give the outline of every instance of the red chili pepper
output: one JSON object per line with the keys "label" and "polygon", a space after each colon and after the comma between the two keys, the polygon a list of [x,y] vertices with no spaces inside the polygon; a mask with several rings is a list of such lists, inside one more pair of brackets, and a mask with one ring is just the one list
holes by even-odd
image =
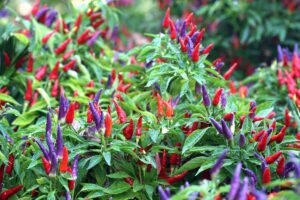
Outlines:
{"label": "red chili pepper", "polygon": [[268,138],[268,134],[269,133],[265,132],[262,137],[262,138],[259,142],[257,146],[257,150],[260,152],[264,151],[266,149]]}
{"label": "red chili pepper", "polygon": [[111,110],[110,105],[108,105],[107,110],[107,111],[111,116]]}
{"label": "red chili pepper", "polygon": [[36,189],[32,190],[31,195],[33,197],[37,196],[38,195],[38,191],[39,190]]}
{"label": "red chili pepper", "polygon": [[253,122],[255,122],[260,121],[264,119],[264,117],[260,117],[256,116],[253,118]]}
{"label": "red chili pepper", "polygon": [[167,153],[165,149],[164,148],[161,160],[161,169],[159,175],[159,177],[163,179],[167,178],[166,172],[167,158]]}
{"label": "red chili pepper", "polygon": [[231,121],[233,119],[235,112],[232,112],[224,114],[223,119],[226,121]]}
{"label": "red chili pepper", "polygon": [[140,137],[142,133],[142,118],[144,117],[140,116],[137,122],[136,135],[136,137]]}
{"label": "red chili pepper", "polygon": [[87,11],[86,15],[89,16],[91,16],[93,14],[94,10],[93,8],[89,8]]}
{"label": "red chili pepper", "polygon": [[75,186],[75,180],[68,180],[68,187],[71,192],[74,188]]}
{"label": "red chili pepper", "polygon": [[78,38],[77,41],[78,44],[82,44],[86,42],[89,38],[90,29],[85,30]]}
{"label": "red chili pepper", "polygon": [[285,112],[285,119],[284,123],[286,127],[289,127],[291,124],[291,118],[289,114],[289,111],[286,107]]}
{"label": "red chili pepper", "polygon": [[223,76],[225,80],[228,80],[231,76],[233,72],[234,72],[237,67],[238,63],[235,62],[228,70],[229,71],[225,72],[225,74]]}
{"label": "red chili pepper", "polygon": [[126,122],[126,114],[125,112],[115,100],[113,100],[113,102],[115,106],[119,121],[121,122],[119,123],[123,123]]}
{"label": "red chili pepper", "polygon": [[105,119],[105,135],[106,137],[110,137],[112,132],[112,119],[109,112],[108,114],[107,112]]}
{"label": "red chili pepper", "polygon": [[59,54],[63,53],[66,49],[68,45],[72,40],[73,39],[69,38],[67,39],[60,45],[54,50],[55,54],[59,55]]}
{"label": "red chili pepper", "polygon": [[0,194],[0,199],[3,200],[8,200],[9,198],[10,197],[19,191],[23,188],[23,185],[19,185],[19,186],[6,190]]}
{"label": "red chili pepper", "polygon": [[33,70],[33,60],[34,62],[33,57],[31,52],[29,55],[27,67],[27,72],[32,72]]}
{"label": "red chili pepper", "polygon": [[281,155],[282,153],[282,151],[279,151],[277,152],[272,155],[267,157],[266,160],[267,164],[271,164],[275,162]]}
{"label": "red chili pepper", "polygon": [[213,96],[213,101],[212,102],[213,106],[217,106],[219,103],[223,90],[223,88],[218,88],[216,92],[214,98]]}
{"label": "red chili pepper", "polygon": [[239,89],[239,96],[243,98],[245,98],[248,94],[248,87],[246,86],[241,86]]}
{"label": "red chili pepper", "polygon": [[62,58],[64,61],[68,59],[75,51],[76,50],[71,50],[69,51],[64,54]]}
{"label": "red chili pepper", "polygon": [[133,134],[134,130],[134,124],[132,119],[130,119],[129,125],[126,126],[123,130],[123,134],[127,140],[130,140]]}
{"label": "red chili pepper", "polygon": [[[169,161],[171,165],[176,165],[174,166],[180,165],[181,159],[181,158],[180,154],[174,153],[173,152],[170,156],[170,160]],[[176,143],[175,145],[176,147],[180,147],[181,145],[180,143]]]}
{"label": "red chili pepper", "polygon": [[39,94],[36,90],[33,95],[33,97],[30,102],[30,107],[32,107],[36,102],[38,98],[38,94]]}
{"label": "red chili pepper", "polygon": [[81,24],[82,18],[82,14],[79,14],[79,15],[76,20],[74,24],[74,31],[76,34],[79,29]]}
{"label": "red chili pepper", "polygon": [[101,19],[97,21],[92,24],[93,28],[96,29],[106,21],[103,19]]}
{"label": "red chili pepper", "polygon": [[[190,37],[195,33],[197,29],[195,25],[192,23],[190,23],[190,30],[188,34],[188,37]],[[185,38],[186,40],[187,43],[187,39],[188,39],[187,37]]]}
{"label": "red chili pepper", "polygon": [[47,70],[47,65],[43,65],[45,66],[42,66],[37,69],[36,70],[35,75],[35,79],[40,81],[41,80],[46,76]]}
{"label": "red chili pepper", "polygon": [[74,119],[74,115],[75,105],[74,103],[71,103],[66,115],[65,120],[67,124],[72,124]]}
{"label": "red chili pepper", "polygon": [[243,116],[241,116],[240,119],[240,124],[239,128],[241,129],[243,125],[244,121],[246,117],[245,115]]}
{"label": "red chili pepper", "polygon": [[203,37],[205,32],[205,28],[202,28],[197,37],[194,44],[197,44],[201,42],[199,41],[201,41]]}
{"label": "red chili pepper", "polygon": [[168,177],[166,181],[170,184],[170,185],[181,180],[187,175],[188,171],[186,171],[182,173],[169,178]]}
{"label": "red chili pepper", "polygon": [[[80,108],[80,103],[77,101],[73,102],[75,103],[75,110],[81,109]],[[78,92],[76,89],[73,94],[74,97],[78,97]]]}
{"label": "red chili pepper", "polygon": [[116,78],[116,70],[114,68],[111,73],[112,79],[112,81],[113,83]]}
{"label": "red chili pepper", "polygon": [[168,8],[166,12],[165,16],[163,20],[163,24],[162,24],[164,29],[168,29],[169,25],[170,13],[170,8]]}
{"label": "red chili pepper", "polygon": [[60,165],[60,172],[64,173],[67,172],[68,168],[68,159],[69,161],[68,156],[68,150],[66,146],[64,146],[63,153],[62,161]]}
{"label": "red chili pepper", "polygon": [[210,52],[214,46],[214,44],[209,44],[202,52],[203,56],[205,54],[211,53]]}
{"label": "red chili pepper", "polygon": [[8,165],[6,168],[6,173],[10,175],[11,175],[13,169],[14,163],[14,155],[13,154],[9,154]]}
{"label": "red chili pepper", "polygon": [[163,101],[163,104],[166,108],[166,117],[168,118],[172,118],[174,116],[174,112],[172,107],[170,103],[166,101]]}
{"label": "red chili pepper", "polygon": [[124,178],[123,180],[131,186],[133,186],[134,182],[134,180],[132,178],[128,177]]}
{"label": "red chili pepper", "polygon": [[87,123],[92,123],[93,121],[93,115],[89,106],[87,113]]}
{"label": "red chili pepper", "polygon": [[199,53],[200,43],[198,43],[194,49],[192,53],[192,57],[191,55],[192,59],[193,62],[198,62],[199,58]]}
{"label": "red chili pepper", "polygon": [[176,39],[177,35],[175,26],[173,21],[171,19],[169,20],[170,30],[170,38],[172,39]]}
{"label": "red chili pepper", "polygon": [[266,167],[263,173],[262,180],[263,185],[264,184],[267,184],[271,182],[271,175],[270,170],[267,166],[267,169]]}
{"label": "red chili pepper", "polygon": [[284,126],[277,135],[276,140],[277,143],[281,143],[283,140],[286,133],[286,131],[287,127],[285,126]]}
{"label": "red chili pepper", "polygon": [[99,12],[95,13],[91,13],[93,14],[90,16],[90,21],[91,23],[95,21],[95,20],[100,18],[101,19],[102,18],[102,14]]}
{"label": "red chili pepper", "polygon": [[261,130],[261,131],[254,135],[253,138],[255,141],[259,141],[260,139],[263,135],[263,133],[264,135],[266,131],[265,130]]}
{"label": "red chili pepper", "polygon": [[49,80],[54,80],[58,79],[59,73],[58,74],[60,62],[61,61],[57,61],[54,67],[50,73],[49,76]]}
{"label": "red chili pepper", "polygon": [[230,81],[229,84],[230,92],[231,94],[235,94],[236,93],[236,89],[235,85],[233,81]]}
{"label": "red chili pepper", "polygon": [[32,5],[31,14],[34,15],[38,12],[40,4],[40,0],[36,0],[34,4]]}
{"label": "red chili pepper", "polygon": [[185,19],[185,21],[188,25],[190,23],[192,18],[194,14],[191,12]]}
{"label": "red chili pepper", "polygon": [[163,116],[164,116],[163,103],[163,102],[160,95],[157,93],[157,115],[158,117]]}
{"label": "red chili pepper", "polygon": [[8,67],[11,63],[11,61],[9,55],[5,52],[3,52],[4,56],[5,66]]}
{"label": "red chili pepper", "polygon": [[58,93],[59,85],[59,81],[57,78],[57,81],[56,79],[52,88],[51,95],[53,97],[57,97]]}
{"label": "red chili pepper", "polygon": [[47,175],[49,174],[51,169],[51,165],[49,161],[44,157],[42,157],[42,161],[43,163],[44,169]]}
{"label": "red chili pepper", "polygon": [[183,39],[181,37],[179,40],[181,47],[181,51],[184,52],[182,53],[187,52],[187,48],[185,44]]}
{"label": "red chili pepper", "polygon": [[279,160],[278,163],[276,170],[276,171],[278,175],[282,175],[284,172],[285,158],[283,155]]}
{"label": "red chili pepper", "polygon": [[42,38],[41,42],[44,44],[46,44],[51,37],[56,33],[55,29],[54,31],[52,31],[48,33]]}
{"label": "red chili pepper", "polygon": [[28,78],[27,81],[27,85],[25,94],[25,98],[24,99],[29,102],[31,101],[32,97],[32,84],[31,79]]}
{"label": "red chili pepper", "polygon": [[65,65],[64,64],[63,71],[66,72],[71,69],[76,65],[76,60],[74,59],[72,60]]}
{"label": "red chili pepper", "polygon": [[3,163],[0,168],[0,192],[2,188],[1,187],[1,186],[3,182],[4,174],[4,170],[5,166]]}
{"label": "red chili pepper", "polygon": [[69,29],[65,21],[63,20],[62,19],[63,29],[64,33],[66,33],[70,30]]}

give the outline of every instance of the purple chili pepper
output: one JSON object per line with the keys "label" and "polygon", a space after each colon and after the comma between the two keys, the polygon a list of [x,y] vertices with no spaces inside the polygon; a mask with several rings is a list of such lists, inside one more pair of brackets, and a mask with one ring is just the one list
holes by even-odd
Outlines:
{"label": "purple chili pepper", "polygon": [[178,33],[181,26],[181,22],[177,19],[175,23],[175,29],[177,33]]}
{"label": "purple chili pepper", "polygon": [[161,186],[159,186],[158,189],[159,194],[160,198],[160,200],[169,200],[169,198]]}
{"label": "purple chili pepper", "polygon": [[223,135],[223,130],[221,124],[217,122],[214,118],[210,117],[209,119],[213,125],[217,130],[219,133]]}
{"label": "purple chili pepper", "polygon": [[229,140],[232,140],[233,139],[233,135],[231,131],[227,125],[224,119],[221,119],[221,123],[224,136]]}
{"label": "purple chili pepper", "polygon": [[57,148],[56,151],[57,155],[60,160],[63,156],[63,147],[64,149],[63,138],[61,128],[59,124],[58,124],[57,128],[57,132],[56,147]]}
{"label": "purple chili pepper", "polygon": [[42,8],[37,12],[35,16],[37,20],[38,20],[49,11],[49,8],[47,7],[43,7],[45,8]]}
{"label": "purple chili pepper", "polygon": [[148,69],[152,67],[153,61],[154,60],[150,60],[150,61],[145,63],[145,67]]}
{"label": "purple chili pepper", "polygon": [[112,81],[112,77],[110,73],[108,76],[108,79],[106,85],[107,88],[111,88],[113,83]]}
{"label": "purple chili pepper", "polygon": [[294,54],[298,55],[298,44],[296,42],[294,45],[294,53],[293,51],[294,55],[296,55]]}
{"label": "purple chili pepper", "polygon": [[235,118],[234,112],[233,114],[232,112],[232,117],[229,123],[231,128],[232,124],[233,125]]}
{"label": "purple chili pepper", "polygon": [[224,66],[224,62],[220,62],[215,66],[215,70],[218,71]]}
{"label": "purple chili pepper", "polygon": [[222,166],[224,162],[225,157],[226,158],[228,151],[228,149],[225,149],[219,157],[215,164],[214,165],[210,170],[210,174],[212,174],[213,175],[218,173]]}
{"label": "purple chili pepper", "polygon": [[203,102],[206,107],[209,107],[211,105],[211,101],[209,95],[205,86],[206,85],[202,85],[202,92],[203,98]]}
{"label": "purple chili pepper", "polygon": [[184,38],[186,35],[186,21],[184,21],[182,25],[180,33],[180,37]]}
{"label": "purple chili pepper", "polygon": [[78,171],[78,163],[80,156],[81,155],[77,154],[74,159],[72,167],[72,177],[75,179],[77,179]]}
{"label": "purple chili pepper", "polygon": [[48,150],[46,148],[39,139],[34,139],[35,141],[36,142],[43,153],[45,158],[49,161],[50,161],[50,158]]}
{"label": "purple chili pepper", "polygon": [[93,45],[94,45],[94,44],[101,33],[100,31],[96,31],[90,39],[86,42],[87,46],[89,46],[89,47]]}
{"label": "purple chili pepper", "polygon": [[227,103],[227,99],[225,94],[224,91],[221,95],[221,107],[224,108],[225,108]]}
{"label": "purple chili pepper", "polygon": [[156,81],[154,84],[155,89],[160,92],[160,87],[158,83]]}
{"label": "purple chili pepper", "polygon": [[242,167],[242,164],[239,162],[236,167],[235,170],[233,177],[231,180],[231,184],[229,193],[227,195],[227,199],[231,200],[235,199],[234,198],[238,192],[240,183],[240,175]]}
{"label": "purple chili pepper", "polygon": [[89,105],[93,116],[93,119],[95,123],[97,130],[99,131],[101,127],[101,119],[99,114],[94,105],[94,103],[90,102],[89,101]]}
{"label": "purple chili pepper", "polygon": [[267,131],[268,135],[270,135],[272,133],[273,129],[274,128],[269,128]]}
{"label": "purple chili pepper", "polygon": [[190,37],[188,37],[188,42],[187,44],[188,54],[190,58],[192,54],[194,48],[193,43]]}
{"label": "purple chili pepper", "polygon": [[49,175],[50,177],[54,177],[56,176],[57,166],[57,156],[55,152],[56,151],[50,151],[49,153],[50,155],[51,167]]}
{"label": "purple chili pepper", "polygon": [[63,92],[60,97],[59,104],[59,110],[58,119],[60,120],[64,118],[66,114],[65,108],[66,106],[66,102]]}
{"label": "purple chili pepper", "polygon": [[167,195],[167,196],[171,197],[171,192],[170,188],[167,187],[165,190],[165,192]]}
{"label": "purple chili pepper", "polygon": [[6,137],[7,142],[11,143],[12,144],[13,144],[13,140],[10,136],[10,135],[3,132],[5,139]]}
{"label": "purple chili pepper", "polygon": [[247,175],[250,179],[250,183],[251,187],[255,188],[253,187],[255,186],[257,182],[257,178],[254,172],[251,170],[247,168],[246,167],[245,171]]}
{"label": "purple chili pepper", "polygon": [[194,45],[195,43],[197,38],[200,33],[198,31],[196,32],[192,35],[191,40],[193,43]]}
{"label": "purple chili pepper", "polygon": [[98,104],[100,97],[103,91],[103,89],[100,89],[96,94],[94,98],[93,102]]}
{"label": "purple chili pepper", "polygon": [[48,27],[50,27],[56,19],[57,18],[57,14],[58,14],[56,10],[51,10],[47,15],[46,22],[45,20],[45,25]]}
{"label": "purple chili pepper", "polygon": [[177,106],[177,105],[180,99],[180,95],[176,96],[175,99],[172,99],[171,105],[173,109],[174,108]]}
{"label": "purple chili pepper", "polygon": [[8,10],[5,8],[4,8],[0,10],[0,18],[4,18],[10,15],[9,10]]}
{"label": "purple chili pepper", "polygon": [[241,148],[245,145],[246,141],[245,135],[244,134],[240,134],[239,139],[239,145]]}
{"label": "purple chili pepper", "polygon": [[250,110],[252,110],[255,106],[256,108],[257,103],[256,105],[256,101],[252,100],[250,103]]}
{"label": "purple chili pepper", "polygon": [[56,154],[55,151],[54,145],[52,141],[52,123],[50,114],[48,111],[47,115],[46,128],[46,141],[49,149],[50,159],[51,157],[52,151],[55,155]]}
{"label": "purple chili pepper", "polygon": [[277,46],[278,58],[278,62],[282,62],[283,60],[283,51],[280,45]]}
{"label": "purple chili pepper", "polygon": [[267,162],[266,162],[265,158],[264,158],[261,156],[256,152],[254,152],[254,156],[258,159],[262,161],[261,166],[261,171],[263,172],[267,166]]}
{"label": "purple chili pepper", "polygon": [[252,194],[255,196],[256,200],[266,200],[267,198],[267,196],[264,192],[260,191],[254,189],[253,191],[252,189]]}
{"label": "purple chili pepper", "polygon": [[199,95],[200,94],[202,93],[201,85],[197,82],[196,81],[195,88],[195,93]]}
{"label": "purple chili pepper", "polygon": [[242,183],[240,190],[239,188],[239,193],[237,194],[237,198],[235,199],[240,200],[245,200],[247,199],[248,185],[248,179],[246,176],[243,181],[243,185]]}
{"label": "purple chili pepper", "polygon": [[118,26],[115,26],[113,29],[111,36],[111,40],[116,41],[118,34],[119,29]]}
{"label": "purple chili pepper", "polygon": [[71,200],[71,196],[70,192],[66,191],[65,195],[66,199],[67,200]]}

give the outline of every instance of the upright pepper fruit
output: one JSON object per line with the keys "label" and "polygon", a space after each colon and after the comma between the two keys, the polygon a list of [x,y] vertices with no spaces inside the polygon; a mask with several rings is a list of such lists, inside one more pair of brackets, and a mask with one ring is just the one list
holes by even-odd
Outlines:
{"label": "upright pepper fruit", "polygon": [[269,167],[268,167],[263,171],[262,182],[263,184],[267,184],[271,182],[271,173]]}
{"label": "upright pepper fruit", "polygon": [[163,20],[163,24],[162,24],[164,29],[168,29],[169,25],[170,13],[170,8],[168,8],[166,12],[165,16]]}
{"label": "upright pepper fruit", "polygon": [[68,150],[66,146],[64,146],[63,150],[63,154],[62,161],[60,165],[60,172],[66,173],[65,172],[67,171],[68,167]]}
{"label": "upright pepper fruit", "polygon": [[137,122],[136,133],[136,137],[140,137],[142,133],[142,118],[144,117],[140,116]]}
{"label": "upright pepper fruit", "polygon": [[110,113],[106,113],[105,122],[105,137],[109,137],[111,136],[112,128],[112,117],[111,119]]}
{"label": "upright pepper fruit", "polygon": [[71,103],[66,115],[65,120],[67,124],[72,124],[74,119],[75,104],[73,103]]}
{"label": "upright pepper fruit", "polygon": [[276,153],[272,155],[267,157],[266,160],[267,164],[271,164],[275,162],[282,154],[282,153],[283,152],[280,151],[276,152]]}
{"label": "upright pepper fruit", "polygon": [[123,134],[127,140],[130,140],[133,134],[134,130],[134,124],[132,119],[130,119],[129,125],[124,128],[123,130]]}
{"label": "upright pepper fruit", "polygon": [[228,80],[231,76],[233,72],[234,72],[237,67],[238,63],[234,63],[223,76],[225,80]]}
{"label": "upright pepper fruit", "polygon": [[59,54],[63,53],[66,49],[68,45],[72,40],[73,39],[69,38],[67,39],[60,45],[54,50],[55,54],[59,55]]}
{"label": "upright pepper fruit", "polygon": [[28,78],[27,81],[27,85],[25,95],[25,100],[29,102],[31,101],[32,95],[32,84],[31,79]]}
{"label": "upright pepper fruit", "polygon": [[51,165],[49,161],[44,157],[42,157],[42,161],[43,163],[44,169],[47,175],[49,175],[51,169]]}
{"label": "upright pepper fruit", "polygon": [[223,92],[223,88],[218,88],[216,92],[212,102],[213,106],[217,106],[219,104],[222,92]]}
{"label": "upright pepper fruit", "polygon": [[13,169],[14,163],[14,159],[15,159],[13,154],[9,154],[8,165],[6,168],[6,173],[9,175],[11,175]]}
{"label": "upright pepper fruit", "polygon": [[115,106],[116,110],[120,123],[122,123],[126,122],[127,119],[126,114],[125,112],[115,100],[113,100],[113,102]]}
{"label": "upright pepper fruit", "polygon": [[199,53],[200,43],[198,43],[195,47],[192,53],[191,57],[193,62],[198,62],[199,58]]}

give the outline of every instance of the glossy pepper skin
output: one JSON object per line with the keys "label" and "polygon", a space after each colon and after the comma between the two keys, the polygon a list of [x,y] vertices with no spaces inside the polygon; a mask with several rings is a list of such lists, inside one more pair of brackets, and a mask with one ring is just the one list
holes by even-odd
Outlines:
{"label": "glossy pepper skin", "polygon": [[105,120],[105,137],[110,137],[112,132],[112,119],[110,113],[106,113]]}
{"label": "glossy pepper skin", "polygon": [[279,151],[277,152],[272,155],[267,157],[266,160],[267,164],[271,164],[275,162],[282,154],[282,151]]}
{"label": "glossy pepper skin", "polygon": [[279,160],[277,166],[276,171],[278,175],[283,175],[285,167],[285,158],[283,155]]}
{"label": "glossy pepper skin", "polygon": [[162,25],[164,29],[167,29],[169,26],[170,12],[170,8],[168,8],[166,12],[165,17],[164,17]]}
{"label": "glossy pepper skin", "polygon": [[0,199],[3,200],[8,200],[9,198],[10,197],[15,194],[19,191],[22,190],[23,186],[24,185],[19,185],[19,186],[9,189],[6,190],[0,194]]}
{"label": "glossy pepper skin", "polygon": [[65,120],[67,124],[72,124],[74,119],[75,104],[73,103],[71,103],[66,115]]}
{"label": "glossy pepper skin", "polygon": [[193,62],[198,62],[199,60],[199,53],[200,43],[198,43],[195,47],[192,53],[191,57]]}
{"label": "glossy pepper skin", "polygon": [[127,140],[130,140],[132,136],[134,131],[134,126],[133,121],[134,120],[130,119],[129,125],[126,126],[123,130],[123,134]]}
{"label": "glossy pepper skin", "polygon": [[157,116],[160,117],[164,116],[163,103],[161,96],[157,93]]}
{"label": "glossy pepper skin", "polygon": [[126,113],[125,112],[118,103],[114,100],[113,101],[113,102],[115,106],[119,121],[121,122],[119,123],[125,123],[127,119]]}
{"label": "glossy pepper skin", "polygon": [[136,133],[136,137],[140,137],[142,133],[142,121],[143,117],[141,116],[140,116],[137,122]]}
{"label": "glossy pepper skin", "polygon": [[29,55],[27,67],[27,72],[29,72],[29,73],[33,71],[33,64],[34,60],[31,52]]}
{"label": "glossy pepper skin", "polygon": [[219,104],[223,90],[223,88],[218,88],[213,98],[212,103],[213,106],[217,106]]}
{"label": "glossy pepper skin", "polygon": [[73,39],[69,38],[67,39],[62,43],[54,50],[55,54],[60,55],[58,54],[64,53],[64,52],[66,49],[68,45],[72,40]]}
{"label": "glossy pepper skin", "polygon": [[15,159],[13,154],[9,154],[8,165],[6,168],[6,173],[9,175],[11,175],[13,169],[14,163],[14,161]]}
{"label": "glossy pepper skin", "polygon": [[49,80],[57,80],[59,75],[59,69],[60,61],[57,61],[54,67],[51,71],[49,75]]}
{"label": "glossy pepper skin", "polygon": [[31,101],[32,95],[32,83],[31,79],[28,78],[27,81],[27,85],[25,93],[25,98],[24,99],[29,102]]}
{"label": "glossy pepper skin", "polygon": [[269,168],[268,167],[263,171],[262,182],[263,184],[267,184],[271,182],[271,173]]}
{"label": "glossy pepper skin", "polygon": [[62,161],[60,165],[60,172],[64,173],[67,172],[68,166],[68,150],[66,146],[64,146],[63,151]]}
{"label": "glossy pepper skin", "polygon": [[188,173],[188,171],[186,171],[182,173],[166,179],[166,180],[171,186],[174,182],[175,183],[182,180]]}
{"label": "glossy pepper skin", "polygon": [[237,67],[238,64],[236,63],[234,63],[223,76],[225,80],[228,80],[231,76],[234,71]]}
{"label": "glossy pepper skin", "polygon": [[45,171],[48,176],[49,174],[51,169],[51,165],[49,161],[44,157],[42,157],[42,161],[44,168]]}
{"label": "glossy pepper skin", "polygon": [[257,146],[257,150],[260,152],[264,151],[266,148],[268,140],[268,133],[266,132],[265,131],[262,137]]}

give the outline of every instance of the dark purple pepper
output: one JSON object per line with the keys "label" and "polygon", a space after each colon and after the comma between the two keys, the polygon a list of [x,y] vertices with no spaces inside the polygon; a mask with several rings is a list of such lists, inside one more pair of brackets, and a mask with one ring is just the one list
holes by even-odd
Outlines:
{"label": "dark purple pepper", "polygon": [[226,120],[221,119],[221,123],[224,136],[229,140],[232,140],[233,139],[233,135],[231,131],[227,125],[225,121]]}
{"label": "dark purple pepper", "polygon": [[206,107],[209,107],[211,105],[211,101],[209,95],[205,86],[206,85],[202,85],[202,92],[203,98],[203,102]]}
{"label": "dark purple pepper", "polygon": [[4,18],[10,15],[10,13],[8,9],[4,8],[0,10],[0,18]]}
{"label": "dark purple pepper", "polygon": [[233,200],[237,193],[238,193],[240,182],[240,177],[242,166],[243,165],[239,162],[236,167],[234,173],[234,174],[231,180],[231,184],[229,193],[227,195],[227,199],[229,200]]}
{"label": "dark purple pepper", "polygon": [[297,55],[298,55],[298,44],[296,42],[294,45],[294,49],[293,53]]}
{"label": "dark purple pepper", "polygon": [[111,36],[111,40],[116,41],[118,37],[119,27],[117,26],[116,25],[113,29]]}
{"label": "dark purple pepper", "polygon": [[45,8],[42,8],[37,12],[35,16],[37,20],[38,20],[49,11],[49,8],[47,7],[43,7]]}
{"label": "dark purple pepper", "polygon": [[89,105],[93,116],[93,119],[95,123],[97,130],[99,131],[101,127],[101,119],[99,114],[94,105],[94,103],[90,102],[89,101]]}
{"label": "dark purple pepper", "polygon": [[270,135],[272,133],[273,129],[274,128],[269,128],[267,131],[268,135]]}
{"label": "dark purple pepper", "polygon": [[110,73],[108,76],[108,79],[106,85],[107,88],[111,88],[113,83],[112,81],[112,77]]}
{"label": "dark purple pepper", "polygon": [[35,139],[35,143],[36,142],[43,153],[45,158],[49,161],[50,161],[50,158],[48,150],[46,148],[39,139]]}
{"label": "dark purple pepper", "polygon": [[66,191],[65,195],[66,199],[67,200],[71,200],[71,196],[70,192]]}
{"label": "dark purple pepper", "polygon": [[52,123],[50,114],[48,111],[47,115],[46,126],[46,140],[49,150],[50,157],[51,157],[51,153],[54,152],[55,155],[55,150],[54,145],[52,139]]}
{"label": "dark purple pepper", "polygon": [[254,152],[254,156],[258,159],[262,161],[261,166],[261,171],[263,172],[267,166],[267,163],[264,157],[260,156],[257,152]]}
{"label": "dark purple pepper", "polygon": [[177,19],[175,23],[175,29],[177,33],[179,33],[181,25],[181,22]]}
{"label": "dark purple pepper", "polygon": [[187,46],[189,58],[190,56],[191,58],[192,54],[194,48],[193,43],[190,37],[188,37],[188,41]]}
{"label": "dark purple pepper", "polygon": [[246,167],[245,171],[247,175],[250,179],[250,184],[253,189],[254,187],[255,186],[257,182],[257,178],[254,172],[251,170],[247,168]]}
{"label": "dark purple pepper", "polygon": [[101,88],[96,94],[94,98],[93,102],[98,104],[100,97],[103,91]]}
{"label": "dark purple pepper", "polygon": [[193,43],[194,45],[199,34],[198,30],[197,32],[196,32],[192,35],[191,40]]}
{"label": "dark purple pepper", "polygon": [[278,62],[282,62],[283,60],[283,51],[280,45],[277,46],[278,58]]}
{"label": "dark purple pepper", "polygon": [[68,100],[65,98],[63,92],[60,97],[59,104],[59,111],[58,118],[59,120],[64,119],[64,118],[66,115],[68,108]]}
{"label": "dark purple pepper", "polygon": [[78,171],[78,163],[80,156],[81,155],[77,154],[74,159],[72,167],[72,177],[75,179],[77,179]]}
{"label": "dark purple pepper", "polygon": [[180,95],[176,96],[176,98],[172,100],[171,104],[172,108],[175,108],[177,105],[180,99]]}
{"label": "dark purple pepper", "polygon": [[219,133],[223,135],[223,130],[221,124],[216,121],[215,119],[210,117],[209,119],[213,125],[217,130]]}
{"label": "dark purple pepper", "polygon": [[265,200],[269,198],[267,196],[264,192],[256,190],[252,190],[252,194],[255,196],[256,200]]}
{"label": "dark purple pepper", "polygon": [[150,60],[150,61],[145,63],[145,67],[148,69],[152,67],[153,61],[154,60]]}
{"label": "dark purple pepper", "polygon": [[239,141],[239,145],[241,148],[245,145],[246,141],[245,135],[244,134],[240,134]]}
{"label": "dark purple pepper", "polygon": [[57,156],[55,152],[56,151],[50,151],[49,153],[50,155],[51,167],[49,175],[50,177],[54,177],[56,176],[57,168]]}
{"label": "dark purple pepper", "polygon": [[218,71],[224,66],[224,62],[220,62],[215,66],[215,70]]}
{"label": "dark purple pepper", "polygon": [[226,158],[228,151],[226,148],[219,157],[218,159],[212,168],[211,167],[210,174],[214,175],[214,174],[218,173],[222,166],[223,166],[224,160]]}
{"label": "dark purple pepper", "polygon": [[58,12],[55,10],[51,10],[47,15],[46,19],[45,24],[47,27],[50,27],[56,19],[57,17]]}
{"label": "dark purple pepper", "polygon": [[154,84],[155,89],[159,92],[160,92],[160,87],[158,83],[156,81]]}
{"label": "dark purple pepper", "polygon": [[186,34],[186,21],[184,21],[181,28],[180,35],[181,38],[185,38]]}
{"label": "dark purple pepper", "polygon": [[56,147],[56,152],[59,159],[61,159],[63,155],[63,147],[64,149],[63,138],[61,128],[59,124],[58,124],[57,128],[57,132]]}

